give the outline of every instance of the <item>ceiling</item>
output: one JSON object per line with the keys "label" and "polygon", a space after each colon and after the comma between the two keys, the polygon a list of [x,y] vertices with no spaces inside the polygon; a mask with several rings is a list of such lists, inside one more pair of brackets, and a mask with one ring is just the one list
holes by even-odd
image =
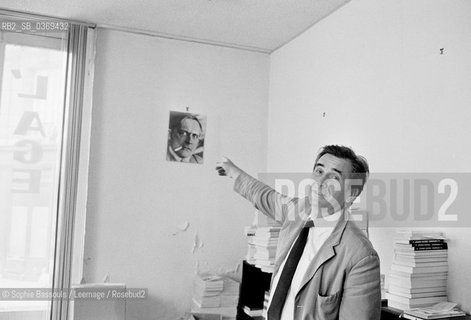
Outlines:
{"label": "ceiling", "polygon": [[98,26],[143,33],[165,37],[213,44],[269,53],[283,45],[346,3],[351,0],[78,0],[0,0],[0,8],[94,23]]}

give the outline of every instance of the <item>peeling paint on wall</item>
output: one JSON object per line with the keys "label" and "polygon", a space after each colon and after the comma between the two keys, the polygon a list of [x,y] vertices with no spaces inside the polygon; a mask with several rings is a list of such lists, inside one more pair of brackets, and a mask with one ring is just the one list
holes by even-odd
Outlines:
{"label": "peeling paint on wall", "polygon": [[201,240],[197,232],[196,231],[194,238],[194,240],[192,252],[193,254],[204,246],[204,242],[202,241]]}
{"label": "peeling paint on wall", "polygon": [[186,221],[182,223],[177,225],[176,228],[178,229],[171,235],[175,235],[174,236],[181,232],[186,232],[188,229],[190,225],[191,224],[187,221]]}

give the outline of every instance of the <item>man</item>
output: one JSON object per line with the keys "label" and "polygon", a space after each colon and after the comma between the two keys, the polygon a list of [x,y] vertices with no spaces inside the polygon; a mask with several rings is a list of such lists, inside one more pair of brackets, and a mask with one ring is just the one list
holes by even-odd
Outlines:
{"label": "man", "polygon": [[281,228],[271,286],[267,320],[309,319],[314,320],[338,319],[349,320],[380,320],[380,307],[381,303],[379,257],[364,233],[348,217],[348,208],[361,192],[366,181],[369,170],[365,159],[357,155],[348,147],[330,145],[322,148],[314,164],[312,192],[308,197],[301,199],[290,199],[248,175],[225,157],[216,167],[220,175],[225,175],[235,179],[234,190],[253,203],[257,209],[280,223]]}
{"label": "man", "polygon": [[200,141],[201,134],[203,130],[200,121],[195,116],[183,113],[184,114],[172,117],[169,132],[169,136],[167,154],[167,160],[171,161],[193,163],[203,163],[203,158],[195,153],[202,152],[197,149]]}

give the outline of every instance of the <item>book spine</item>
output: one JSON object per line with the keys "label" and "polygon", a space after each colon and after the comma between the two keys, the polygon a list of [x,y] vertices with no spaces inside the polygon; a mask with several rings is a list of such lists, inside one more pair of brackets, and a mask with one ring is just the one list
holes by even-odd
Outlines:
{"label": "book spine", "polygon": [[412,247],[440,247],[440,248],[448,246],[448,244],[444,243],[418,243],[414,244],[411,244]]}
{"label": "book spine", "polygon": [[415,246],[413,247],[415,251],[426,250],[443,250],[448,249],[447,245],[445,242],[444,244],[436,246]]}
{"label": "book spine", "polygon": [[423,239],[425,240],[409,240],[409,244],[413,244],[411,245],[418,244],[423,244],[440,243],[444,243],[444,240],[442,239],[426,239],[428,240]]}

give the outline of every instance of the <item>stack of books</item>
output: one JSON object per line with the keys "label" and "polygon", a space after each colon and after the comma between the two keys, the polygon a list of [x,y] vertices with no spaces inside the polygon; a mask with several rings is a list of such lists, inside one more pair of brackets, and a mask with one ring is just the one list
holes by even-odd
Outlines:
{"label": "stack of books", "polygon": [[237,311],[237,307],[239,295],[239,283],[236,281],[226,276],[221,276],[205,274],[201,274],[196,276],[194,283],[191,309],[191,313],[199,315],[206,314],[217,314],[223,316],[227,319],[235,319]]}
{"label": "stack of books", "polygon": [[398,230],[394,242],[394,259],[390,270],[388,291],[385,296],[388,300],[388,305],[394,308],[405,310],[416,308],[429,306],[442,301],[447,301],[446,288],[448,270],[447,257],[447,251],[448,247],[443,234],[439,232],[416,231],[410,230]]}
{"label": "stack of books", "polygon": [[417,308],[412,309],[404,311],[402,315],[404,319],[418,320],[429,319],[447,319],[451,318],[458,319],[465,319],[466,313],[459,309],[456,303],[448,302],[441,302],[431,307]]}
{"label": "stack of books", "polygon": [[246,258],[245,258],[248,263],[252,265],[255,265],[255,258],[254,258],[256,247],[252,244],[252,240],[255,235],[256,230],[258,226],[251,225],[253,226],[247,226],[244,228],[244,232],[247,239],[248,245],[248,249],[247,253]]}
{"label": "stack of books", "polygon": [[274,271],[275,257],[279,235],[280,229],[282,228],[275,226],[251,226],[245,228],[245,233],[248,239],[248,250],[246,258],[247,262],[259,268],[265,272],[271,273]]}
{"label": "stack of books", "polygon": [[437,319],[448,319],[452,318],[461,319],[466,319],[466,313],[460,310],[451,310],[447,312],[438,312],[434,313],[430,312],[425,312],[420,309],[415,309],[407,310],[402,314],[402,318],[407,319],[414,320]]}

